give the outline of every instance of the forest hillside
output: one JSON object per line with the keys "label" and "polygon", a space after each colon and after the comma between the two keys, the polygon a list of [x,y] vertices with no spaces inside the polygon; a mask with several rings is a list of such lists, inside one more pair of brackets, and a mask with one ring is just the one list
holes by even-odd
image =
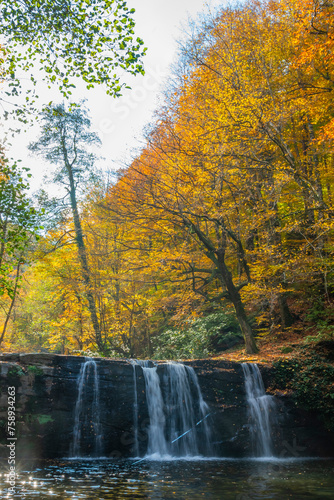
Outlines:
{"label": "forest hillside", "polygon": [[24,173],[17,167],[10,167],[3,151],[0,182],[1,216],[0,226],[1,318],[0,342],[3,351],[29,351],[162,359],[187,359],[222,355],[245,359],[273,359],[313,346],[331,350],[334,328],[333,246],[334,242],[334,105],[334,3],[320,0],[257,1],[253,0],[204,18],[181,43],[178,61],[152,123],[147,125],[145,146],[127,167],[117,172],[111,182],[94,169],[99,138],[90,130],[89,114],[84,107],[50,103],[41,116],[41,135],[29,149],[57,167],[54,181],[65,187],[66,197],[61,201],[39,196],[39,206],[29,201]]}

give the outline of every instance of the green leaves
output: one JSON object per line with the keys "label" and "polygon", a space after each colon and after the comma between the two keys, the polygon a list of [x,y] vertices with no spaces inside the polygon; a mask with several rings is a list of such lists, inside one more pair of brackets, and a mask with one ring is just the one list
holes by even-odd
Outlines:
{"label": "green leaves", "polygon": [[0,296],[6,294],[12,298],[15,291],[15,282],[12,275],[13,269],[19,264],[23,264],[26,259],[26,251],[31,239],[37,236],[37,232],[39,228],[39,215],[36,209],[32,205],[28,197],[26,192],[28,185],[24,180],[23,175],[29,172],[27,168],[20,169],[16,164],[10,166],[5,159],[1,158],[0,161]]}
{"label": "green leaves", "polygon": [[[107,94],[119,95],[119,86],[111,72],[119,65],[131,74],[144,73],[141,59],[145,52],[142,47],[143,41],[139,38],[134,39],[134,9],[129,10],[125,1],[90,0],[58,1],[48,0],[41,2],[34,0],[21,1],[15,0],[10,2],[6,0],[3,4],[2,14],[0,18],[0,30],[5,37],[8,53],[8,66],[11,78],[15,79],[15,72],[17,68],[32,72],[35,67],[35,61],[44,69],[46,82],[57,83],[64,97],[70,96],[69,89],[74,86],[73,79],[79,75],[91,87],[103,83],[107,86]],[[25,47],[29,57],[17,49],[18,45]],[[58,74],[61,67],[63,75]]]}
{"label": "green leaves", "polygon": [[[90,132],[90,120],[82,101],[78,104],[72,103],[66,107],[64,103],[55,105],[51,104],[45,107],[41,115],[41,124],[42,128],[40,138],[37,142],[30,144],[29,149],[34,153],[39,155],[47,161],[59,166],[56,172],[53,181],[68,185],[68,166],[72,169],[77,182],[82,183],[87,180],[92,171],[93,164],[96,158],[95,154],[90,149],[90,147],[100,145],[100,140],[96,133]],[[88,87],[93,86],[89,82]]]}
{"label": "green leaves", "polygon": [[205,317],[193,318],[186,320],[180,328],[168,329],[155,338],[153,342],[154,346],[154,357],[157,359],[181,359],[190,358],[207,357],[210,352],[219,352],[235,345],[241,338],[240,330],[235,316],[228,313],[214,313]]}

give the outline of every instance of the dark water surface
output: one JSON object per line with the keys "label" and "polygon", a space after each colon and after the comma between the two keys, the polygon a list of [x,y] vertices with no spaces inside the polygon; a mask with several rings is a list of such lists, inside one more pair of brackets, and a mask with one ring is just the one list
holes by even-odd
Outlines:
{"label": "dark water surface", "polygon": [[0,498],[39,499],[62,499],[66,500],[97,499],[158,499],[221,500],[292,499],[301,500],[334,499],[334,460],[293,459],[289,460],[231,460],[230,459],[149,461],[94,459],[96,460],[80,460],[46,461],[32,465],[27,462],[17,463],[16,468],[18,474],[14,495],[8,496],[8,484],[4,473],[6,462],[0,462]]}

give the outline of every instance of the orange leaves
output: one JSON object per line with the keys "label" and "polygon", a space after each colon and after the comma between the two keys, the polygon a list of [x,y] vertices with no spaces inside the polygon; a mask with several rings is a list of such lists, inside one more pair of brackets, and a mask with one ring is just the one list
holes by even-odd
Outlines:
{"label": "orange leaves", "polygon": [[[224,251],[235,280],[241,280],[245,261],[250,263],[253,285],[244,289],[243,295],[250,304],[261,301],[265,290],[274,295],[293,290],[290,285],[302,277],[298,270],[298,262],[306,266],[310,276],[313,272],[308,253],[312,247],[318,253],[318,237],[312,231],[328,231],[323,222],[326,209],[323,200],[332,205],[331,192],[332,180],[328,166],[333,160],[327,148],[334,131],[328,96],[315,85],[326,78],[321,60],[326,52],[325,66],[330,73],[331,21],[326,10],[313,1],[292,0],[288,2],[250,2],[235,10],[226,9],[203,30],[201,41],[194,40],[193,52],[190,48],[188,54],[191,71],[187,79],[182,78],[177,98],[167,99],[164,107],[157,113],[158,123],[149,136],[147,147],[129,169],[127,179],[133,211],[142,222],[140,227],[175,239],[178,262],[194,274],[194,281],[204,285],[194,289],[208,292],[211,286],[198,269],[210,266],[220,245],[226,245]],[[182,244],[175,236],[180,227],[187,228],[189,238]],[[326,33],[313,33],[315,20],[326,28]]]}
{"label": "orange leaves", "polygon": [[[294,56],[291,62],[291,67],[298,72],[298,86],[300,95],[305,97],[304,105],[315,123],[320,126],[318,144],[325,144],[333,139],[333,128],[331,124],[333,115],[332,98],[331,94],[334,88],[334,7],[332,2],[322,2],[318,0],[289,0],[288,5],[292,8],[294,15],[294,29],[291,40],[294,48]],[[287,9],[286,2],[281,2],[281,9]]]}
{"label": "orange leaves", "polygon": [[332,146],[334,139],[334,117],[330,119],[330,120],[327,124],[323,126],[318,139],[318,145],[326,145],[324,146],[331,144]]}

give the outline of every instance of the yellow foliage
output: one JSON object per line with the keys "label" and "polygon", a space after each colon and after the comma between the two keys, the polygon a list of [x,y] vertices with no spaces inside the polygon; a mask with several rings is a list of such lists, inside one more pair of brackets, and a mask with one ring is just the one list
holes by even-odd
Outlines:
{"label": "yellow foliage", "polygon": [[[273,312],[280,298],[287,296],[308,299],[308,287],[322,287],[328,299],[328,276],[333,274],[329,265],[333,252],[333,166],[334,110],[332,102],[334,79],[334,48],[333,5],[315,0],[262,1],[252,0],[235,9],[226,8],[202,27],[200,36],[189,41],[183,58],[188,65],[186,74],[179,75],[179,87],[167,95],[147,136],[147,143],[139,155],[103,196],[92,191],[82,212],[93,294],[102,331],[112,353],[124,355],[152,355],[151,342],[163,329],[182,321],[188,316],[201,316],[205,311],[224,307],[224,300],[232,301],[240,321],[243,307],[257,316],[257,323],[264,335],[271,324]],[[92,349],[92,331],[83,292],[76,252],[73,246],[69,245],[46,256],[31,274],[38,272],[52,282],[52,300],[61,305],[62,311],[48,321],[50,346],[66,345],[73,349]]]}

